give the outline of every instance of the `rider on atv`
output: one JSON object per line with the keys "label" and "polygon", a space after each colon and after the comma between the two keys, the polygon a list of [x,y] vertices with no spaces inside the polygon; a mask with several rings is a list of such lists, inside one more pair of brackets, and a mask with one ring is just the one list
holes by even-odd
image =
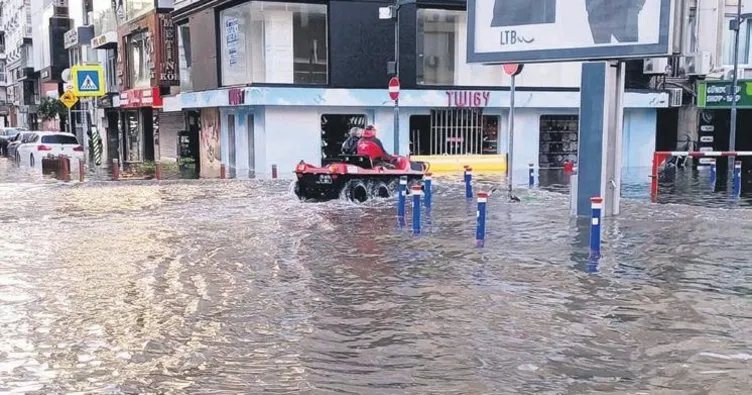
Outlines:
{"label": "rider on atv", "polygon": [[357,155],[370,157],[374,166],[379,165],[395,165],[397,158],[388,154],[383,146],[382,142],[376,136],[376,128],[372,125],[368,125],[363,132],[362,136],[357,145]]}

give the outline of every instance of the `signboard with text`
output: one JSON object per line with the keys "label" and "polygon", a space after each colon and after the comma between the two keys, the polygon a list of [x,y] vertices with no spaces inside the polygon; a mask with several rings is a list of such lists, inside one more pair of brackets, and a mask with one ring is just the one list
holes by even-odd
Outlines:
{"label": "signboard with text", "polygon": [[667,56],[671,51],[673,0],[468,0],[468,6],[467,63],[525,63],[609,59],[640,58]]}
{"label": "signboard with text", "polygon": [[704,81],[698,82],[697,89],[697,107],[704,108],[730,109],[733,101],[735,100],[738,108],[752,109],[752,80],[739,80],[735,94],[732,91],[732,81]]}

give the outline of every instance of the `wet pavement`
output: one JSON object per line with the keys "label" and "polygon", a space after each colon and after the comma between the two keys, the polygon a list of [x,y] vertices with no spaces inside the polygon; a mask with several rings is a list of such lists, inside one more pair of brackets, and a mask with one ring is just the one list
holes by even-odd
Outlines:
{"label": "wet pavement", "polygon": [[520,204],[492,196],[490,203],[486,249],[474,248],[475,206],[463,198],[461,185],[454,179],[437,179],[431,221],[419,237],[397,227],[392,200],[358,206],[347,202],[301,203],[291,195],[289,181],[197,181],[63,184],[23,172],[0,159],[0,344],[0,394],[283,394],[586,394],[743,394],[752,387],[752,268],[749,261],[752,214],[745,201],[709,191],[701,176],[684,172],[662,182],[661,205],[647,202],[641,175],[626,183],[622,217],[604,221],[602,259],[595,266],[588,261],[588,225],[569,218],[565,183],[532,191],[519,189]]}

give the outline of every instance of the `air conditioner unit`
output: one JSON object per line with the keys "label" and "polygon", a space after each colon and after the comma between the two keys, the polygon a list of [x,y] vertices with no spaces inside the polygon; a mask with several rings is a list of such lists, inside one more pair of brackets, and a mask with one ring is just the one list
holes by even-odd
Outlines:
{"label": "air conditioner unit", "polygon": [[[744,64],[746,65],[738,65],[737,71],[737,75],[739,80],[746,79],[752,79],[752,65]],[[727,80],[729,81],[733,80],[733,66],[723,66],[722,68],[723,76],[723,80]]]}
{"label": "air conditioner unit", "polygon": [[669,99],[670,107],[681,107],[683,104],[683,89],[681,88],[670,88],[668,89],[669,93]]}
{"label": "air conditioner unit", "polygon": [[648,58],[644,59],[643,66],[643,74],[666,74],[668,63],[668,58]]}
{"label": "air conditioner unit", "polygon": [[684,70],[685,75],[706,76],[711,70],[711,57],[709,52],[704,52],[687,56],[681,58],[681,63],[680,67]]}

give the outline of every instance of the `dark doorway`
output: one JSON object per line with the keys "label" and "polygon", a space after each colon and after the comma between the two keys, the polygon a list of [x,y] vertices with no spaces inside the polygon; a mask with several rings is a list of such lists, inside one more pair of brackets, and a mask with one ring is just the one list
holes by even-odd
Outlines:
{"label": "dark doorway", "polygon": [[323,114],[321,117],[322,154],[324,159],[336,157],[341,154],[342,145],[348,137],[350,130],[354,127],[365,128],[367,120],[366,114]]}
{"label": "dark doorway", "polygon": [[110,111],[106,111],[107,126],[106,127],[107,149],[108,163],[112,163],[113,160],[120,160],[119,149],[119,140],[118,119],[119,115],[117,111]]}
{"label": "dark doorway", "polygon": [[155,125],[155,118],[153,115],[153,111],[151,107],[146,107],[141,110],[141,116],[140,125],[143,131],[143,139],[144,161],[155,161],[155,143],[154,145],[155,127],[158,131],[158,125]]}
{"label": "dark doorway", "polygon": [[413,115],[409,117],[410,137],[410,151],[412,155],[430,155],[431,143],[430,137],[431,133],[431,119],[430,115]]}
{"label": "dark doorway", "polygon": [[681,131],[681,135],[679,135],[678,126],[678,108],[662,108],[657,110],[656,133],[656,151],[672,151],[677,149],[677,143],[680,139],[683,139],[685,134],[693,132],[688,130],[684,131]]}

